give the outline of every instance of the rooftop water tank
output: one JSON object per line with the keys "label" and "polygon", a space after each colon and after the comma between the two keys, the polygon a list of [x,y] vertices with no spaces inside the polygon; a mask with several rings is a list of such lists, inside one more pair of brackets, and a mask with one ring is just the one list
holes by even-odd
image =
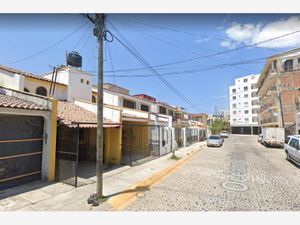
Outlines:
{"label": "rooftop water tank", "polygon": [[69,65],[75,67],[82,67],[82,56],[79,56],[81,55],[77,52],[73,51],[69,53],[67,53],[67,65]]}

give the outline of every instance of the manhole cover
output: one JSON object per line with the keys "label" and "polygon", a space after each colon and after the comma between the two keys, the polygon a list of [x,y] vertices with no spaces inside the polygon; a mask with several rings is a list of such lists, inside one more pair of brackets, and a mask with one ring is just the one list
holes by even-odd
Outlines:
{"label": "manhole cover", "polygon": [[248,189],[247,185],[243,184],[244,183],[234,182],[225,182],[221,184],[224,189],[235,191],[246,191]]}

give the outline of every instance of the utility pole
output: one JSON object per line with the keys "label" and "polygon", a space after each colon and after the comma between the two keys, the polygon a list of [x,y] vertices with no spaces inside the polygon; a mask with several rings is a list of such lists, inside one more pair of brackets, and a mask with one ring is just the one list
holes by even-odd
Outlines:
{"label": "utility pole", "polygon": [[277,78],[276,85],[276,94],[278,101],[277,100],[278,109],[279,125],[280,128],[284,128],[284,124],[283,111],[281,95],[281,79],[280,81],[281,75],[281,70],[282,68],[281,59],[279,59],[278,62],[279,65],[278,66]]}
{"label": "utility pole", "polygon": [[97,127],[96,148],[96,194],[91,194],[87,201],[88,203],[94,206],[99,206],[99,200],[103,198],[103,43],[104,21],[104,14],[97,14],[97,12],[93,18],[88,14],[83,15],[90,20],[95,26],[94,30],[94,34],[97,38],[98,42],[98,72],[97,91],[98,89],[97,98]]}
{"label": "utility pole", "polygon": [[96,31],[98,42],[98,78],[97,87],[98,91],[97,96],[97,142],[96,165],[96,174],[97,178],[96,183],[96,194],[98,199],[104,198],[103,197],[103,41],[104,19],[104,14],[95,14],[95,21]]}

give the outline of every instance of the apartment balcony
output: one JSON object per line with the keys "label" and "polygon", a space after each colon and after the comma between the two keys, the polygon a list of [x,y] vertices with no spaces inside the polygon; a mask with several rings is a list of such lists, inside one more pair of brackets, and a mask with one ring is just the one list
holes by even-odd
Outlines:
{"label": "apartment balcony", "polygon": [[277,108],[277,104],[275,104],[273,102],[269,103],[261,104],[260,108],[260,112],[262,112],[266,110],[271,109]]}
{"label": "apartment balcony", "polygon": [[268,117],[270,118],[266,118],[262,120],[260,120],[260,124],[263,126],[276,125],[280,124],[278,123],[278,119],[274,117]]}
{"label": "apartment balcony", "polygon": [[262,116],[266,115],[267,114],[272,114],[272,116],[274,112],[276,113],[278,112],[278,108],[275,106],[270,106],[272,107],[262,108],[260,109],[260,113],[258,113]]}

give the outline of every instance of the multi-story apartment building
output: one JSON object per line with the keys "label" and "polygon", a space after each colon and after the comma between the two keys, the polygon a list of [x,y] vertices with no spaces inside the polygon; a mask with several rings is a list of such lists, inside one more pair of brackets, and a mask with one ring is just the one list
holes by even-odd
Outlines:
{"label": "multi-story apartment building", "polygon": [[267,59],[257,83],[258,91],[258,95],[260,99],[261,108],[260,109],[260,122],[262,127],[284,127],[286,136],[295,133],[296,114],[299,112],[300,98],[300,48],[296,49],[272,56]]}
{"label": "multi-story apartment building", "polygon": [[259,99],[256,94],[257,90],[256,84],[259,78],[259,74],[255,75],[254,74],[235,79],[235,84],[229,87],[230,116],[230,120],[231,132],[235,134],[257,134],[260,132],[259,119],[258,114],[259,116]]}

